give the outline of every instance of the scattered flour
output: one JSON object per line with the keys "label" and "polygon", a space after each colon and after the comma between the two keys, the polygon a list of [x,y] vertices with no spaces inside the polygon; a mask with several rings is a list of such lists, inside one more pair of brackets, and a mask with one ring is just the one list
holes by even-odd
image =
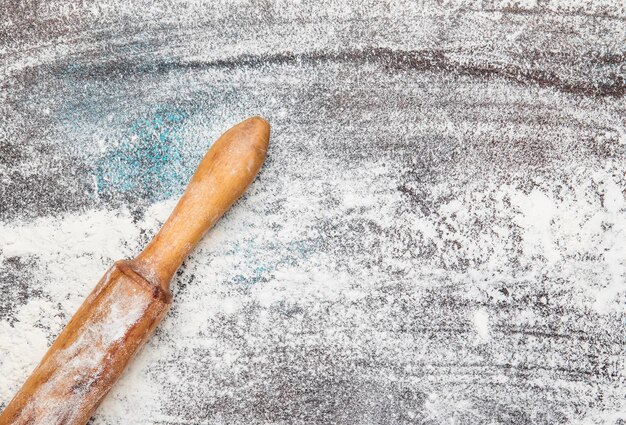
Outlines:
{"label": "scattered flour", "polygon": [[[373,317],[392,329],[404,323],[398,319],[389,322],[390,310],[370,311],[358,307],[368,297],[381,295],[390,308],[399,300],[382,295],[391,269],[410,266],[407,276],[418,280],[413,298],[443,282],[473,282],[466,290],[469,298],[481,300],[485,294],[501,300],[503,287],[512,296],[538,284],[547,273],[554,280],[537,302],[544,306],[554,302],[549,291],[570,291],[569,306],[592,308],[599,314],[623,313],[626,244],[626,218],[620,176],[610,167],[591,178],[569,169],[574,187],[557,187],[553,181],[537,181],[530,191],[513,182],[505,184],[475,183],[451,200],[439,201],[453,192],[453,187],[432,190],[431,213],[405,212],[403,225],[393,231],[394,237],[363,235],[369,241],[377,240],[379,252],[389,254],[359,277],[348,271],[360,268],[345,258],[335,258],[326,250],[311,250],[311,240],[318,240],[313,229],[300,226],[300,220],[284,222],[281,215],[258,214],[263,197],[252,196],[226,216],[191,256],[180,279],[174,281],[174,309],[161,328],[102,405],[96,423],[118,423],[139,403],[157,416],[163,402],[152,394],[161,384],[149,367],[166,359],[172,360],[191,347],[208,351],[205,358],[214,372],[234,377],[248,370],[242,345],[232,340],[226,330],[208,330],[225,319],[241,326],[250,311],[255,311],[254,327],[235,334],[262,351],[276,344],[277,311],[290,317],[304,311],[327,318],[321,329],[337,352],[358,353],[367,335],[378,334],[374,354],[401,362],[412,357],[407,353],[389,351],[404,346],[411,351],[410,341],[399,343],[391,333],[373,326]],[[127,212],[93,211],[0,226],[0,259],[16,256],[36,259],[31,286],[40,289],[46,296],[32,298],[19,308],[12,324],[0,321],[0,375],[9,378],[0,388],[0,398],[9,399],[45,352],[51,338],[55,336],[114,258],[131,257],[152,235],[173,208],[174,199],[152,206],[138,222]],[[357,195],[344,196],[340,213],[349,218],[354,209],[362,208],[390,215],[404,202],[396,191],[370,186],[357,178],[349,183]],[[466,338],[487,347],[498,342],[493,336],[503,325],[496,311],[481,307],[467,318],[474,330]],[[429,397],[425,406],[433,420],[456,417],[454,411],[474,411],[471,402],[439,396]],[[314,221],[316,210],[297,198],[298,188],[292,188],[295,196],[284,203],[284,216]],[[133,317],[116,317],[114,305],[109,313],[111,326],[97,345],[106,345],[122,336],[125,323],[132,323]],[[304,340],[296,333],[286,342],[294,351],[299,343],[315,346],[325,340],[314,334]],[[525,326],[536,326],[538,318],[533,311],[520,311],[517,320]],[[182,370],[168,377],[167,386],[183,386],[189,383]],[[407,246],[400,238],[409,233],[418,242],[411,246],[418,252],[398,253],[397,248]],[[97,364],[99,352],[86,350],[85,362]],[[343,336],[345,321],[350,322],[355,341]],[[267,248],[276,243],[293,245],[273,251]],[[382,191],[380,196],[367,196],[368,190]],[[420,251],[430,245],[436,256]],[[270,362],[266,354],[259,355],[258,362]]]}
{"label": "scattered flour", "polygon": [[[129,138],[132,145],[145,139],[129,133],[133,122],[154,121],[154,109],[163,106],[189,115],[179,133],[182,159],[191,161],[217,134],[217,129],[248,114],[261,113],[273,122],[272,148],[264,172],[243,201],[224,218],[186,262],[173,284],[174,304],[169,315],[99,409],[93,425],[142,424],[283,423],[289,420],[313,423],[527,423],[614,423],[625,420],[624,343],[626,232],[623,147],[625,143],[621,66],[624,1],[507,0],[491,2],[328,2],[222,1],[215,8],[202,1],[69,3],[51,0],[22,8],[7,21],[5,31],[16,35],[0,46],[0,73],[7,89],[0,92],[2,163],[0,176],[11,222],[0,223],[0,267],[10,297],[8,315],[0,317],[0,404],[10,399],[112,261],[137,254],[168,214],[173,202],[156,204],[140,218],[130,212],[87,209],[79,213],[20,221],[19,214],[42,215],[57,203],[61,210],[101,204],[97,178],[89,179],[97,159]],[[145,132],[146,144],[175,135],[165,127]],[[39,176],[51,185],[34,186],[29,176]],[[154,179],[158,194],[173,188]],[[109,194],[123,205],[130,200],[112,190]],[[152,199],[126,191],[131,202]]]}
{"label": "scattered flour", "polygon": [[487,342],[490,338],[490,334],[489,319],[488,313],[485,309],[481,309],[474,312],[473,319],[473,323],[481,343]]}

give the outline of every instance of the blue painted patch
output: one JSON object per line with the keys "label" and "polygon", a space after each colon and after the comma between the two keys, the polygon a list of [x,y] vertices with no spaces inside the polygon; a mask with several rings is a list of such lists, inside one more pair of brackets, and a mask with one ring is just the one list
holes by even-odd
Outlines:
{"label": "blue painted patch", "polygon": [[134,198],[139,196],[152,202],[168,198],[182,191],[192,172],[185,166],[183,155],[183,141],[180,134],[188,115],[184,110],[170,107],[162,107],[154,112],[150,117],[137,120],[131,124],[122,144],[106,153],[96,164],[95,172],[98,188],[98,195],[109,196],[119,193],[132,193]]}
{"label": "blue painted patch", "polygon": [[308,239],[289,241],[286,245],[289,255],[278,258],[266,258],[262,253],[266,251],[273,251],[286,248],[283,246],[278,246],[272,243],[260,245],[257,244],[254,239],[247,240],[242,244],[236,242],[223,248],[223,253],[227,255],[242,255],[244,259],[251,259],[257,266],[251,270],[246,269],[246,273],[239,273],[232,277],[232,283],[244,286],[250,286],[262,282],[266,282],[274,278],[274,273],[276,269],[286,265],[295,266],[302,260],[306,260],[313,254],[322,250],[323,238],[319,236],[314,238]]}

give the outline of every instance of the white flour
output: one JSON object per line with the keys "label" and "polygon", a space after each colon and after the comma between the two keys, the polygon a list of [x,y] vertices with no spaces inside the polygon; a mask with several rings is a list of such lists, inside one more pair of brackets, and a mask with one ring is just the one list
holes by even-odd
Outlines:
{"label": "white flour", "polygon": [[[433,276],[437,275],[438,261],[454,262],[469,257],[470,266],[466,274],[473,283],[467,287],[468,293],[495,292],[494,288],[504,285],[512,289],[522,281],[534,286],[546,268],[566,279],[563,289],[571,292],[570,302],[573,306],[594,308],[598,313],[623,312],[626,247],[626,213],[623,193],[619,190],[624,178],[609,167],[590,177],[570,169],[574,187],[558,189],[551,181],[537,181],[534,189],[524,192],[513,183],[505,185],[477,184],[464,192],[463,197],[442,204],[429,214],[409,213],[404,217],[411,233],[423,237],[422,246],[434,244],[439,254],[421,264],[414,264],[415,273],[426,267]],[[315,304],[344,303],[343,314],[363,323],[371,321],[370,313],[349,306],[368,295],[379,271],[371,270],[372,278],[362,282],[336,271],[342,267],[322,252],[314,253],[299,266],[277,265],[258,272],[258,267],[281,253],[255,252],[268,240],[282,244],[301,237],[300,220],[312,220],[316,212],[299,202],[284,204],[285,217],[291,217],[278,236],[262,225],[274,219],[254,214],[255,205],[263,200],[258,194],[236,208],[210,234],[187,262],[185,275],[193,271],[198,280],[188,284],[184,296],[174,298],[175,312],[165,320],[161,335],[167,342],[159,342],[158,335],[145,349],[99,411],[99,417],[114,422],[130,410],[143,409],[142,417],[159,410],[158,398],[143,399],[161,387],[145,373],[150,364],[192,344],[209,347],[222,353],[214,367],[229,370],[237,365],[238,351],[228,341],[201,336],[204,325],[222,315],[236,319],[246,306],[257,305],[268,313],[274,305],[303,305],[313,309]],[[8,379],[0,388],[0,399],[8,400],[44,354],[46,347],[68,319],[113,259],[131,256],[139,251],[139,234],[143,229],[152,235],[174,206],[174,200],[154,205],[137,224],[127,212],[96,211],[40,219],[27,223],[0,226],[1,259],[11,256],[32,257],[36,260],[31,284],[46,295],[29,300],[21,307],[14,323],[0,322],[0,375]],[[354,196],[366,192],[365,184],[354,181],[344,197],[346,209],[375,206],[380,213],[398,207],[401,199],[396,196]],[[490,344],[493,319],[486,310],[478,310],[468,320],[475,328],[475,338],[481,344]],[[259,273],[269,279],[241,292],[224,282],[234,271],[245,278]],[[527,271],[525,276],[516,275],[510,264],[512,258],[518,258]],[[261,314],[259,319],[260,332],[272,332],[270,318]],[[487,216],[493,217],[477,236],[472,223]],[[441,396],[434,396],[428,406],[446,405]],[[594,263],[580,263],[584,256],[598,258]],[[458,241],[458,246],[447,245],[448,238]],[[274,344],[271,340],[256,340],[257,344]],[[121,335],[111,328],[111,340]],[[176,278],[172,288],[177,292]],[[421,285],[433,285],[426,280]]]}
{"label": "white flour", "polygon": [[257,113],[271,121],[272,135],[267,163],[248,193],[193,252],[173,282],[173,306],[160,327],[97,412],[94,425],[142,424],[427,423],[613,423],[626,420],[625,360],[626,184],[623,60],[625,3],[621,1],[321,1],[123,1],[50,2],[8,2],[0,39],[0,95],[0,195],[0,406],[11,398],[87,294],[114,260],[138,254],[168,214],[176,197],[204,150],[225,128]]}

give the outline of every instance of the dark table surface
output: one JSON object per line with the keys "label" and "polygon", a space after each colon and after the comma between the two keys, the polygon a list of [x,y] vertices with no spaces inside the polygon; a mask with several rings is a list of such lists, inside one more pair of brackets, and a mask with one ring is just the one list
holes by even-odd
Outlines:
{"label": "dark table surface", "polygon": [[6,404],[111,261],[136,254],[163,222],[204,152],[220,133],[247,116],[258,114],[270,120],[273,131],[268,159],[257,182],[186,262],[173,283],[174,307],[164,323],[96,414],[92,424],[381,423],[622,424],[626,419],[625,355],[626,221],[626,12],[622,0],[587,2],[396,2],[364,1],[309,3],[273,1],[163,2],[81,1],[9,2],[0,4],[0,405]]}

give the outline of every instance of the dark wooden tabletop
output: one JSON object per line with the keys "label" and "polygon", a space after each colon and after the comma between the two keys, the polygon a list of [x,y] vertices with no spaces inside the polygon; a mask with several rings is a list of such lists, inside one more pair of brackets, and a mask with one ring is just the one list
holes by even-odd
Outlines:
{"label": "dark wooden tabletop", "polygon": [[623,424],[626,419],[626,101],[626,10],[622,1],[437,2],[327,1],[321,3],[266,1],[171,2],[81,1],[20,2],[9,0],[0,7],[0,408],[8,402],[88,292],[114,260],[135,255],[159,228],[209,144],[230,126],[251,115],[262,115],[273,125],[268,158],[257,182],[184,264],[173,283],[174,307],[162,326],[98,411],[92,424],[375,424],[423,423],[428,424]]}

